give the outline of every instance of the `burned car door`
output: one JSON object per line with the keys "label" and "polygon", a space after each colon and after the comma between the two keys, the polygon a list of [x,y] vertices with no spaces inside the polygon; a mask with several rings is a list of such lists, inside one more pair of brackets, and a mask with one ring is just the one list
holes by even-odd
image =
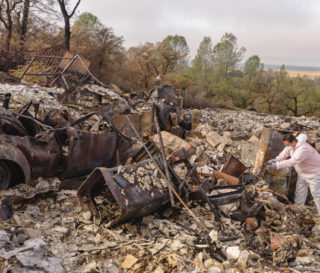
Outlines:
{"label": "burned car door", "polygon": [[109,167],[114,166],[116,157],[117,145],[117,140],[118,136],[116,132],[101,132],[95,133],[87,131],[70,130],[68,133],[69,135],[69,141],[68,152],[62,164],[63,168],[60,176],[63,178],[67,178],[84,175],[92,171],[98,166],[102,166]]}

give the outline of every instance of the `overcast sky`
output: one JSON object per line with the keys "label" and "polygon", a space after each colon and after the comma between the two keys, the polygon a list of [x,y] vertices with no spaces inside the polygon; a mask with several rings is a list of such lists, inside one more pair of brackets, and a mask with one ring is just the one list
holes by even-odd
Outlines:
{"label": "overcast sky", "polygon": [[168,35],[181,35],[185,37],[190,48],[191,57],[195,55],[200,42],[204,36],[210,36],[214,44],[218,42],[225,32],[232,32],[238,39],[239,44],[247,49],[244,60],[256,53],[265,64],[278,64],[316,66],[320,68],[320,0],[191,0],[82,0],[79,9],[80,13],[86,11],[94,14],[107,26],[112,27],[116,35],[124,37],[126,48],[148,42],[157,42],[162,40]]}

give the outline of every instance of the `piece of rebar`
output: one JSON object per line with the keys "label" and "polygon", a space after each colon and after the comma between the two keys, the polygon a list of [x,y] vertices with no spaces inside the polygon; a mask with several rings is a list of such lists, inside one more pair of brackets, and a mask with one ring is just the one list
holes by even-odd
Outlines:
{"label": "piece of rebar", "polygon": [[200,192],[201,196],[208,204],[211,210],[215,216],[215,219],[218,220],[220,219],[220,214],[223,213],[218,207],[215,203],[211,202],[209,198],[207,196],[202,187],[199,187],[198,190]]}
{"label": "piece of rebar", "polygon": [[307,267],[289,267],[287,268],[281,267],[281,270],[289,270],[295,272],[320,272],[320,269],[311,268]]}
{"label": "piece of rebar", "polygon": [[191,170],[189,170],[183,181],[180,183],[178,190],[180,191],[190,177],[193,173],[196,168],[196,166],[193,166]]}
{"label": "piece of rebar", "polygon": [[[169,172],[167,163],[166,154],[164,148],[163,140],[162,137],[161,133],[160,128],[157,117],[156,112],[153,113],[155,113],[154,118],[155,125],[158,136],[159,134],[160,150],[161,154],[166,176],[169,182],[169,183],[173,184],[172,183]],[[174,196],[173,196],[171,188],[169,186],[169,193],[171,205],[173,208],[175,205]]]}
{"label": "piece of rebar", "polygon": [[45,128],[51,129],[55,129],[53,127],[45,124],[41,122],[35,118],[31,116],[27,116],[22,114],[18,114],[17,116],[18,117],[16,118],[21,117],[32,120],[32,121]]}
{"label": "piece of rebar", "polygon": [[69,86],[64,76],[65,75],[61,75],[61,77],[67,89],[69,89]]}
{"label": "piece of rebar", "polygon": [[186,148],[182,148],[182,152],[184,156],[184,159],[183,160],[187,168],[190,170],[190,169],[193,170],[191,174],[193,175],[196,181],[197,185],[201,185],[202,183],[199,175],[196,168],[193,168],[193,167],[188,159],[186,150],[184,149]]}

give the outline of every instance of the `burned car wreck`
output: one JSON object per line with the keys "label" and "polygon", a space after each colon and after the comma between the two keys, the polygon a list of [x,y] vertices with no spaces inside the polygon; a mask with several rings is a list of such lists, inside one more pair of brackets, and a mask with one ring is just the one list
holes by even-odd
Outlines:
{"label": "burned car wreck", "polygon": [[[31,101],[21,107],[16,113],[9,110],[11,94],[7,93],[3,102],[3,106],[0,110],[0,141],[1,145],[0,166],[1,173],[0,188],[4,189],[22,182],[29,183],[32,179],[40,177],[58,177],[62,179],[86,175],[97,167],[113,167],[126,162],[136,151],[129,149],[135,141],[131,128],[126,120],[126,116],[130,118],[140,132],[146,132],[150,135],[156,132],[153,123],[154,116],[158,117],[161,129],[166,129],[182,136],[186,129],[190,129],[190,123],[180,120],[181,114],[178,108],[177,99],[174,94],[172,85],[158,87],[157,95],[150,98],[150,110],[139,113],[130,113],[130,106],[127,101],[116,93],[112,93],[112,102],[105,99],[106,95],[95,86],[85,88],[75,97],[82,98],[88,110],[86,114],[81,117],[75,118],[65,109],[49,109],[42,118],[37,114],[41,111],[40,102]],[[72,106],[84,107],[74,101],[70,102]],[[93,122],[86,123],[91,118]],[[87,106],[89,100],[93,102]]]}
{"label": "burned car wreck", "polygon": [[101,116],[101,127],[108,125],[110,127],[99,130],[100,123],[94,132],[91,127],[87,128],[84,122],[96,113],[92,113],[77,120],[73,120],[66,111],[56,110],[49,111],[43,120],[31,115],[28,110],[32,106],[36,105],[31,102],[21,109],[15,114],[5,108],[1,108],[0,117],[0,140],[1,152],[0,159],[1,173],[0,188],[4,189],[22,182],[29,183],[32,178],[57,176],[61,178],[67,178],[85,175],[92,171],[95,167],[100,166],[112,167],[118,164],[123,164],[127,160],[126,155],[127,150],[131,145],[131,141],[118,132],[115,128],[109,125],[111,121],[108,122],[106,116]]}

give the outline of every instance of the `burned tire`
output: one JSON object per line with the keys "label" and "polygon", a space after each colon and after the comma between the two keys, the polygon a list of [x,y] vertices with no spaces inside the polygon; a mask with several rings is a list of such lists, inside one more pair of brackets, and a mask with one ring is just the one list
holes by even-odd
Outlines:
{"label": "burned tire", "polygon": [[0,160],[0,190],[7,189],[9,187],[12,175],[11,171],[6,162],[2,160]]}

